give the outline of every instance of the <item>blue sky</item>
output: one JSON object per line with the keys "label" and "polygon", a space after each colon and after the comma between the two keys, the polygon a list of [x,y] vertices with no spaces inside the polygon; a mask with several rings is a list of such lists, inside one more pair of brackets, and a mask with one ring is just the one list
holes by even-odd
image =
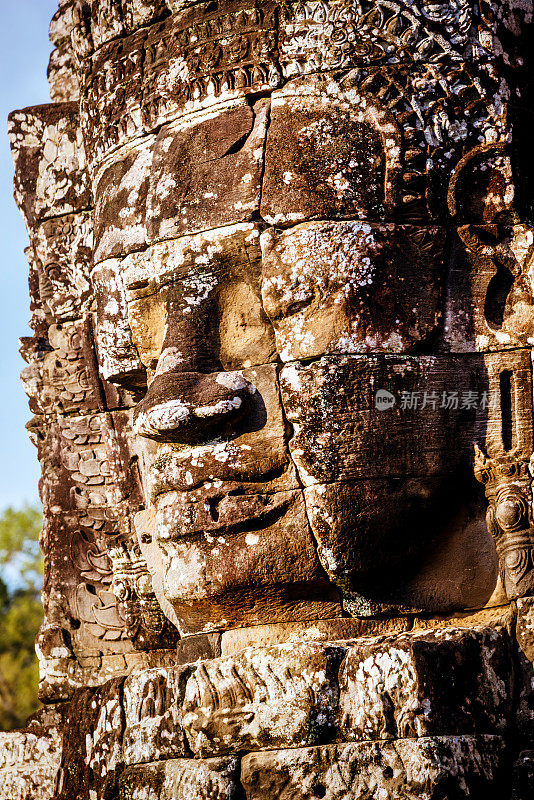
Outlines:
{"label": "blue sky", "polygon": [[19,374],[24,364],[18,352],[18,338],[28,334],[29,304],[27,285],[27,263],[23,251],[29,242],[23,222],[12,198],[13,169],[7,136],[7,115],[12,109],[49,102],[46,69],[52,47],[48,39],[48,25],[57,8],[57,0],[0,0],[2,23],[0,27],[0,230],[1,249],[0,336],[0,508],[37,500],[37,484],[39,472],[35,448],[30,443],[24,426],[30,418],[26,396],[19,379]]}

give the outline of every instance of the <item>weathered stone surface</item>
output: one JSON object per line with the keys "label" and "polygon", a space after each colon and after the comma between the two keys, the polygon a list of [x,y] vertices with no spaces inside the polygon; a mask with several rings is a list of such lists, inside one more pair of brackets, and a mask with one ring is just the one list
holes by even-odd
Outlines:
{"label": "weathered stone surface", "polygon": [[[136,800],[280,797],[456,798],[500,795],[500,740],[483,734],[503,733],[509,765],[532,744],[534,702],[528,600],[518,602],[516,636],[514,600],[533,596],[532,417],[533,274],[530,38],[532,0],[429,2],[421,0],[289,0],[61,0],[49,32],[54,46],[49,68],[52,104],[13,113],[10,124],[16,175],[16,197],[30,232],[31,337],[23,339],[24,381],[34,418],[28,426],[43,466],[44,622],[38,637],[42,699],[52,704],[74,697],[64,738],[63,769],[56,800]],[[264,753],[245,757],[240,787],[236,755],[256,749]],[[12,790],[28,794],[31,779]]]}
{"label": "weathered stone surface", "polygon": [[[83,119],[89,151],[98,158],[105,154],[106,148],[130,141],[146,131],[155,129],[177,117],[180,112],[212,106],[221,97],[234,101],[250,92],[268,91],[280,78],[273,51],[275,46],[275,3],[262,4],[261,10],[254,2],[226,2],[214,9],[207,3],[193,4],[185,2],[183,6],[196,6],[159,24],[103,46],[92,59],[87,77]],[[82,35],[78,37],[78,52],[90,52],[92,45],[87,34],[87,26],[80,24]],[[142,96],[132,87],[132,79],[143,86]]]}
{"label": "weathered stone surface", "polygon": [[458,352],[487,351],[530,346],[533,338],[532,299],[532,257],[533,231],[527,226],[517,224],[506,230],[494,229],[489,235],[484,225],[461,227],[453,240],[452,261],[453,267],[447,281],[444,327],[446,347]]}
{"label": "weathered stone surface", "polygon": [[39,688],[40,699],[46,703],[55,703],[59,700],[69,701],[76,691],[84,688],[101,686],[108,681],[126,676],[136,671],[158,667],[169,667],[177,663],[174,650],[153,650],[149,653],[143,652],[108,653],[100,654],[94,650],[75,655],[65,644],[53,630],[51,638],[55,643],[58,649],[49,650],[46,654],[41,651],[38,638],[36,647],[40,662],[41,678]]}
{"label": "weathered stone surface", "polygon": [[532,663],[519,646],[516,646],[516,673],[517,695],[516,708],[514,717],[514,721],[518,735],[518,739],[522,746],[529,747],[534,735],[534,668]]}
{"label": "weathered stone surface", "polygon": [[[507,42],[507,60],[513,60],[511,30],[518,35],[530,13],[530,2],[511,8],[505,3],[492,4],[493,21],[478,15],[474,5],[466,3],[453,11],[433,12],[400,3],[355,8],[341,3],[286,4],[279,10],[274,3],[263,4],[260,9],[251,3],[224,3],[215,8],[206,3],[173,2],[182,12],[144,31],[119,39],[122,26],[117,4],[106,12],[106,21],[115,32],[93,58],[87,85],[88,136],[99,151],[167,122],[185,109],[207,107],[220,100],[269,90],[281,84],[281,71],[289,78],[311,72],[327,71],[333,68],[381,68],[380,87],[373,87],[368,73],[358,77],[366,94],[375,98],[398,62],[407,62],[411,67],[400,71],[401,78],[388,87],[395,96],[386,99],[395,114],[412,116],[413,125],[407,125],[403,116],[399,126],[409,128],[409,136],[419,136],[424,123],[428,126],[427,143],[434,150],[439,137],[431,132],[434,123],[449,129],[449,142],[462,144],[462,120],[466,109],[457,99],[461,94],[480,97],[481,113],[472,118],[473,129],[492,113],[498,118],[500,103],[491,104],[500,87],[486,88],[467,69],[463,59],[473,46],[485,65],[493,57],[491,39],[499,27]],[[74,31],[78,53],[88,54],[93,47],[87,14]],[[410,107],[409,95],[428,95],[428,103],[419,105],[419,116]],[[145,90],[141,99],[129,80],[133,73]],[[426,65],[443,70],[438,83]],[[479,24],[486,44],[475,43]],[[492,70],[479,68],[484,84]],[[477,58],[471,49],[470,61],[475,66]],[[423,160],[419,170],[424,173],[427,168]],[[415,74],[414,61],[420,64]]]}
{"label": "weathered stone surface", "polygon": [[76,319],[88,310],[88,302],[91,291],[89,280],[90,263],[92,256],[92,221],[88,213],[62,216],[44,221],[37,229],[34,240],[34,250],[38,265],[39,281],[39,296],[48,320],[51,324],[61,320]]}
{"label": "weathered stone surface", "polygon": [[499,790],[503,785],[503,743],[501,737],[483,736],[452,736],[401,740],[391,743],[368,742],[301,749],[283,750],[245,755],[242,764],[242,780],[248,800],[306,800],[318,797],[340,800],[378,800],[386,797],[395,800],[411,797],[432,800],[445,797],[449,800],[485,796]]}
{"label": "weathered stone surface", "polygon": [[280,45],[280,58],[285,76],[290,76],[301,70],[312,72],[331,63],[340,68],[402,62],[435,62],[446,59],[456,60],[485,58],[503,53],[503,46],[507,48],[507,58],[512,59],[510,34],[518,38],[530,22],[531,4],[491,3],[492,15],[478,15],[477,3],[445,4],[430,9],[423,3],[387,2],[363,2],[357,8],[342,0],[324,5],[314,2],[304,4],[292,3],[285,6],[281,18]]}
{"label": "weathered stone surface", "polygon": [[489,504],[486,516],[488,530],[494,538],[499,559],[501,581],[508,598],[513,599],[531,594],[534,590],[534,575],[531,570],[534,565],[534,535],[531,494],[531,477],[527,463],[508,454],[504,457],[493,459],[488,458],[476,449],[475,456],[475,475],[484,485]]}
{"label": "weathered stone surface", "polygon": [[[261,214],[271,224],[290,224],[308,219],[345,217],[377,221],[392,219],[429,221],[461,216],[464,223],[493,222],[474,213],[486,197],[493,196],[493,217],[500,209],[509,209],[513,190],[509,160],[504,148],[502,106],[492,101],[502,92],[503,102],[508,94],[505,85],[499,87],[485,76],[479,81],[462,65],[446,65],[354,69],[337,83],[330,76],[318,75],[296,78],[272,93],[271,121],[267,138]],[[475,181],[463,180],[467,174],[472,178],[473,160],[487,171],[482,187]],[[457,99],[463,95],[470,95],[472,118],[466,123],[465,108]],[[421,102],[421,113],[417,115],[409,100],[416,94]],[[478,129],[486,125],[488,138],[481,142]],[[438,130],[447,129],[446,146]],[[488,182],[494,191],[488,193]],[[461,185],[462,193],[454,191]]]}
{"label": "weathered stone surface", "polygon": [[276,623],[226,631],[221,634],[221,656],[232,656],[248,647],[269,647],[286,643],[294,644],[301,641],[323,642],[354,639],[360,636],[392,635],[408,631],[411,626],[411,620],[407,617],[401,618],[359,619],[345,618],[315,620],[307,623]]}
{"label": "weathered stone surface", "polygon": [[[284,410],[295,431],[288,445],[305,489],[307,509],[322,565],[352,604],[349,591],[366,597],[370,601],[438,611],[486,604],[497,581],[495,558],[471,478],[474,442],[484,442],[485,451],[505,458],[509,438],[525,460],[531,452],[529,352],[518,349],[508,361],[516,365],[508,388],[515,398],[510,420],[506,416],[506,384],[501,377],[503,361],[500,355],[419,357],[333,357],[286,366],[280,374]],[[406,571],[392,583],[388,571],[397,569],[397,553],[403,562],[407,552],[424,561],[415,575]],[[378,406],[380,396],[388,399],[388,406]],[[376,573],[377,560],[384,567],[381,576]],[[451,381],[457,389],[448,390]],[[397,524],[403,533],[395,534]]]}
{"label": "weathered stone surface", "polygon": [[[180,498],[172,491],[159,501],[154,540],[164,553],[162,562],[165,595],[181,619],[183,633],[193,633],[255,622],[262,623],[275,615],[288,621],[309,614],[311,619],[334,615],[340,608],[337,595],[328,588],[316,554],[307,524],[303,499],[299,490],[268,495],[245,495],[236,500],[231,496],[219,503],[220,517],[216,523],[209,519],[209,503],[201,502],[198,506],[198,523],[185,523],[186,531],[182,532],[184,520]],[[202,540],[195,529],[204,514],[208,515]],[[263,586],[261,598],[254,595],[254,588]],[[247,520],[254,520],[253,532],[245,533],[252,527]],[[188,501],[186,508],[197,509]],[[232,524],[221,522],[228,517]]]}
{"label": "weathered stone surface", "polygon": [[191,672],[191,668],[184,667],[172,669],[153,669],[134,674],[127,678],[124,685],[124,700],[125,728],[123,742],[123,758],[126,766],[188,755],[185,737],[181,725],[181,708],[185,693],[186,682]]}
{"label": "weathered stone surface", "polygon": [[109,163],[104,166],[94,185],[95,198],[94,227],[95,244],[94,249],[94,259],[95,263],[136,250],[146,244],[146,200],[149,188],[150,172],[153,155],[153,140],[149,139],[136,146],[130,146],[126,152],[122,152]]}
{"label": "weathered stone surface", "polygon": [[517,600],[517,617],[516,630],[518,643],[521,649],[528,659],[534,663],[534,597],[524,597]]}
{"label": "weathered stone surface", "polygon": [[189,744],[194,754],[201,757],[257,749],[270,749],[283,746],[297,747],[331,740],[336,731],[338,694],[337,669],[345,651],[341,646],[316,644],[310,642],[264,649],[249,648],[234,658],[219,659],[202,663],[188,680],[183,709],[183,724]]}
{"label": "weathered stone surface", "polygon": [[[469,3],[447,10],[405,3],[351,8],[336,0],[324,6],[234,3],[84,2],[62,2],[51,26],[53,83],[66,92],[66,70],[74,70],[80,89],[79,123],[73,103],[21,114],[14,125],[19,200],[33,219],[45,218],[32,245],[33,338],[23,344],[36,438],[49,426],[40,451],[68,452],[69,465],[56,454],[45,468],[42,496],[53,506],[57,531],[61,515],[84,514],[109,539],[90,542],[102,563],[114,552],[105,590],[117,590],[127,638],[137,647],[168,646],[163,615],[187,636],[266,623],[327,619],[343,612],[359,616],[399,610],[435,613],[488,603],[496,588],[495,553],[484,527],[481,502],[471,479],[474,442],[492,459],[512,446],[524,463],[532,453],[529,348],[529,236],[514,207],[515,181],[510,165],[507,96],[517,81],[511,68],[505,82],[499,70],[503,35],[509,68],[514,64],[530,9],[495,4],[486,18]],[[71,240],[85,214],[66,215],[65,203],[42,203],[31,169],[48,172],[48,152],[34,141],[49,117],[70,145],[68,172],[78,203],[83,197],[80,169],[95,198],[95,239]],[[109,419],[119,429],[120,457],[108,477],[100,473],[101,455],[64,444],[78,427],[69,417],[97,424],[99,416],[137,404],[134,414]],[[72,636],[76,648],[100,625],[74,571],[63,584],[69,596],[56,602],[61,625],[84,618],[82,634]],[[503,326],[483,339],[497,300],[479,313],[501,267],[515,275]],[[454,228],[459,242],[450,265],[447,237]],[[122,627],[109,624],[103,635],[121,643]],[[60,219],[74,219],[72,233],[62,232]],[[70,421],[43,424],[58,411]],[[277,360],[293,362],[282,370],[279,392]],[[45,185],[62,187],[63,171]],[[387,400],[395,407],[377,406],[380,390]],[[472,307],[460,306],[465,294],[473,295]],[[508,395],[500,378],[511,372]],[[21,126],[34,132],[24,145]],[[450,348],[473,357],[450,357]]]}
{"label": "weathered stone surface", "polygon": [[[22,373],[23,382],[30,399],[30,409],[37,414],[51,413],[55,410],[65,413],[76,411],[86,414],[90,412],[99,410],[99,391],[98,380],[91,370],[88,334],[87,328],[80,320],[55,323],[48,328],[47,341],[40,343],[42,349],[28,353],[23,346],[23,355],[30,364]],[[55,293],[53,304],[57,307],[61,302],[61,297]],[[70,300],[69,295],[65,294],[65,307],[69,308]]]}
{"label": "weathered stone surface", "polygon": [[274,326],[278,351],[283,361],[293,361],[333,353],[410,352],[438,331],[441,313],[441,288],[444,274],[443,255],[443,231],[437,228],[423,229],[409,226],[371,225],[362,221],[301,224],[286,231],[269,230],[262,235],[263,272],[262,295],[265,309]]}
{"label": "weathered stone surface", "polygon": [[534,784],[534,751],[530,750],[526,750],[521,752],[514,765],[513,778],[512,777],[513,787],[512,800],[527,800],[532,791],[532,787]]}
{"label": "weathered stone surface", "polygon": [[2,797],[11,800],[51,800],[54,789],[61,756],[61,739],[60,732],[57,727],[45,728],[37,727],[34,732],[30,729],[14,732],[0,732],[0,790]]}
{"label": "weathered stone surface", "polygon": [[50,85],[50,95],[52,102],[57,103],[77,101],[79,98],[79,82],[78,77],[70,50],[61,48],[58,48],[52,51],[49,62],[47,73],[48,80]]}
{"label": "weathered stone surface", "polygon": [[497,733],[505,730],[512,699],[509,640],[505,632],[490,628],[465,630],[452,628],[431,632],[407,633],[391,639],[362,639],[349,650],[340,670],[341,740],[389,739],[468,733]]}
{"label": "weathered stone surface", "polygon": [[56,792],[54,796],[55,800],[108,800],[116,797],[118,782],[124,768],[122,757],[122,738],[124,730],[124,714],[122,706],[122,695],[123,679],[115,679],[96,689],[85,689],[77,692],[70,704],[67,720],[64,729],[60,772]]}
{"label": "weathered stone surface", "polygon": [[[220,363],[228,371],[267,363],[276,359],[276,349],[272,329],[261,302],[261,252],[259,246],[260,229],[256,223],[242,223],[154,245],[146,252],[128,255],[117,268],[117,282],[122,277],[128,304],[128,323],[132,330],[133,341],[148,374],[197,370],[202,372],[217,371]],[[125,380],[118,374],[117,381]]]}
{"label": "weathered stone surface", "polygon": [[[517,645],[516,662],[518,693],[515,721],[520,736],[524,746],[529,747],[534,735],[534,627],[533,619],[534,615],[534,599],[530,597],[517,598],[517,616],[516,627]],[[530,756],[524,768],[519,762],[517,768],[520,774],[529,775],[532,767]],[[517,777],[518,784],[526,787],[529,783],[523,778]],[[518,800],[522,800],[523,796],[518,788]]]}
{"label": "weathered stone surface", "polygon": [[[175,125],[161,128],[155,143],[147,213],[148,236],[151,241],[185,234],[248,220],[259,211],[264,146],[270,101],[260,100],[251,106],[244,102],[221,108],[212,115],[201,115],[180,121]],[[215,172],[211,166],[215,160],[218,166]]]}
{"label": "weathered stone surface", "polygon": [[509,635],[513,635],[513,628],[516,622],[515,610],[513,604],[501,605],[496,603],[494,607],[489,604],[487,608],[476,611],[457,613],[451,616],[437,616],[417,617],[413,618],[413,630],[424,630],[448,627],[464,628],[481,627],[501,627],[507,630]]}
{"label": "weathered stone surface", "polygon": [[[482,502],[468,502],[467,492],[472,490],[468,482],[440,476],[431,478],[356,480],[321,484],[305,488],[306,509],[321,563],[331,579],[341,590],[345,610],[358,615],[373,615],[379,611],[397,608],[442,613],[458,608],[485,606],[497,579],[498,564],[494,545],[486,530]],[[407,556],[419,565],[415,570],[405,568]],[[393,581],[392,576],[399,570],[403,570]]]}
{"label": "weathered stone surface", "polygon": [[51,42],[57,47],[69,48],[70,44],[70,38],[74,23],[74,17],[73,8],[74,4],[73,0],[60,0],[58,9],[52,18],[49,28],[49,37]]}
{"label": "weathered stone surface", "polygon": [[132,332],[129,324],[125,291],[118,259],[108,259],[95,266],[91,276],[92,284],[97,296],[95,335],[99,358],[101,375],[106,379],[135,390],[146,384],[146,375],[141,361],[132,341]]}
{"label": "weathered stone surface", "polygon": [[[130,145],[116,154],[111,165],[105,166],[95,188],[96,202],[95,217],[96,261],[137,249],[146,242],[188,234],[250,219],[259,210],[260,184],[262,172],[262,157],[269,106],[267,101],[261,99],[253,108],[242,102],[207,118],[201,115],[163,127],[156,138],[148,137],[139,146]],[[115,213],[117,204],[123,208],[118,220]],[[221,130],[220,118],[223,113],[226,121],[225,127]],[[215,174],[211,166],[215,159],[219,165]]]}
{"label": "weathered stone surface", "polygon": [[216,632],[214,633],[205,633],[194,636],[183,637],[179,642],[176,652],[176,664],[191,664],[204,659],[211,659],[220,657],[222,655],[221,644],[221,634]]}
{"label": "weathered stone surface", "polygon": [[[76,29],[76,41],[80,54],[85,54],[101,47],[109,41],[132,32],[141,26],[150,24],[169,14],[169,4],[164,0],[82,0],[74,5],[73,23]],[[64,14],[63,19],[64,27],[70,20],[70,15]],[[55,33],[57,26],[56,22],[53,32]]]}
{"label": "weathered stone surface", "polygon": [[161,763],[129,768],[125,773],[121,781],[120,800],[189,800],[193,798],[200,800],[237,800],[241,793],[239,782],[239,762],[237,758],[213,758],[211,759],[175,759]]}
{"label": "weathered stone surface", "polygon": [[[309,364],[294,363],[281,371],[281,386],[284,408],[290,422],[295,423],[295,435],[290,442],[290,448],[302,480],[307,485],[343,479],[441,475],[468,466],[471,473],[474,442],[481,441],[492,456],[504,454],[507,431],[503,429],[499,379],[504,363],[498,354],[474,355],[469,357],[459,356],[377,357],[324,357]],[[528,460],[531,451],[530,354],[525,349],[513,353],[514,373],[513,446]],[[377,409],[376,396],[377,390],[386,390],[391,395],[389,407]]]}
{"label": "weathered stone surface", "polygon": [[9,135],[15,166],[15,197],[29,230],[39,221],[54,216],[84,210],[90,207],[90,196],[82,136],[78,126],[77,103],[57,103],[52,105],[37,106],[11,113],[9,120]]}
{"label": "weathered stone surface", "polygon": [[[138,520],[138,534],[157,548],[148,557],[153,571],[163,575],[163,593],[178,615],[182,633],[194,633],[270,621],[275,614],[279,620],[312,619],[339,616],[340,609],[338,592],[327,585],[309,530],[302,493],[298,489],[285,444],[285,425],[279,401],[274,365],[242,371],[243,376],[255,389],[247,399],[247,420],[243,426],[236,426],[232,437],[213,446],[200,444],[178,449],[171,444],[145,445],[139,450],[144,474],[148,476],[146,491],[156,506],[156,514]],[[161,403],[140,404],[145,414],[163,407]],[[195,436],[194,421],[189,436]],[[157,425],[158,416],[151,417]]]}

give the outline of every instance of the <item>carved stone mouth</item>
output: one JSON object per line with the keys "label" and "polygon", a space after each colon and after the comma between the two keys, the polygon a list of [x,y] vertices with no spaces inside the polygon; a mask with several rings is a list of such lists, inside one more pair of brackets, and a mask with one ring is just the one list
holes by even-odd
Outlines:
{"label": "carved stone mouth", "polygon": [[243,484],[264,484],[279,478],[289,466],[289,458],[262,457],[258,454],[229,443],[216,444],[174,451],[166,451],[156,458],[149,471],[147,478],[147,491],[151,504],[156,505],[159,496],[173,491],[188,493],[205,488],[207,493],[221,495],[230,491],[239,491]]}
{"label": "carved stone mouth", "polygon": [[201,535],[208,538],[231,534],[254,534],[278,522],[287,511],[293,499],[294,491],[284,491],[271,494],[237,494],[235,490],[226,494],[207,496],[204,500],[190,501],[183,493],[171,492],[159,495],[156,505],[157,511],[156,536],[160,543],[176,541]]}

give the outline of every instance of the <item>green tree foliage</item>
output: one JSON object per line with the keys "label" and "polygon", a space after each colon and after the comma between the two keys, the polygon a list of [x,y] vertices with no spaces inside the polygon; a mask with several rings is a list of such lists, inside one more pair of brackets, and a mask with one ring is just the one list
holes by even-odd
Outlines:
{"label": "green tree foliage", "polygon": [[43,615],[40,597],[43,569],[43,562],[38,543],[42,520],[40,512],[35,508],[28,506],[19,509],[8,508],[0,513],[0,730],[9,730],[23,726],[27,717],[37,709],[38,667],[34,644]]}

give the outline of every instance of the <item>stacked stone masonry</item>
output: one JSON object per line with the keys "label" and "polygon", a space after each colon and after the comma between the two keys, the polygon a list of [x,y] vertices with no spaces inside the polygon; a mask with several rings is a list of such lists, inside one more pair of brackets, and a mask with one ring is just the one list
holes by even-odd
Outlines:
{"label": "stacked stone masonry", "polygon": [[50,26],[50,103],[11,113],[9,131],[15,166],[15,198],[27,226],[32,336],[22,340],[23,378],[33,418],[27,427],[42,465],[45,620],[37,638],[43,711],[21,732],[0,735],[0,800],[272,800],[528,799],[534,791],[534,515],[533,507],[534,167],[531,144],[533,12],[531,0],[219,0],[61,0]]}

